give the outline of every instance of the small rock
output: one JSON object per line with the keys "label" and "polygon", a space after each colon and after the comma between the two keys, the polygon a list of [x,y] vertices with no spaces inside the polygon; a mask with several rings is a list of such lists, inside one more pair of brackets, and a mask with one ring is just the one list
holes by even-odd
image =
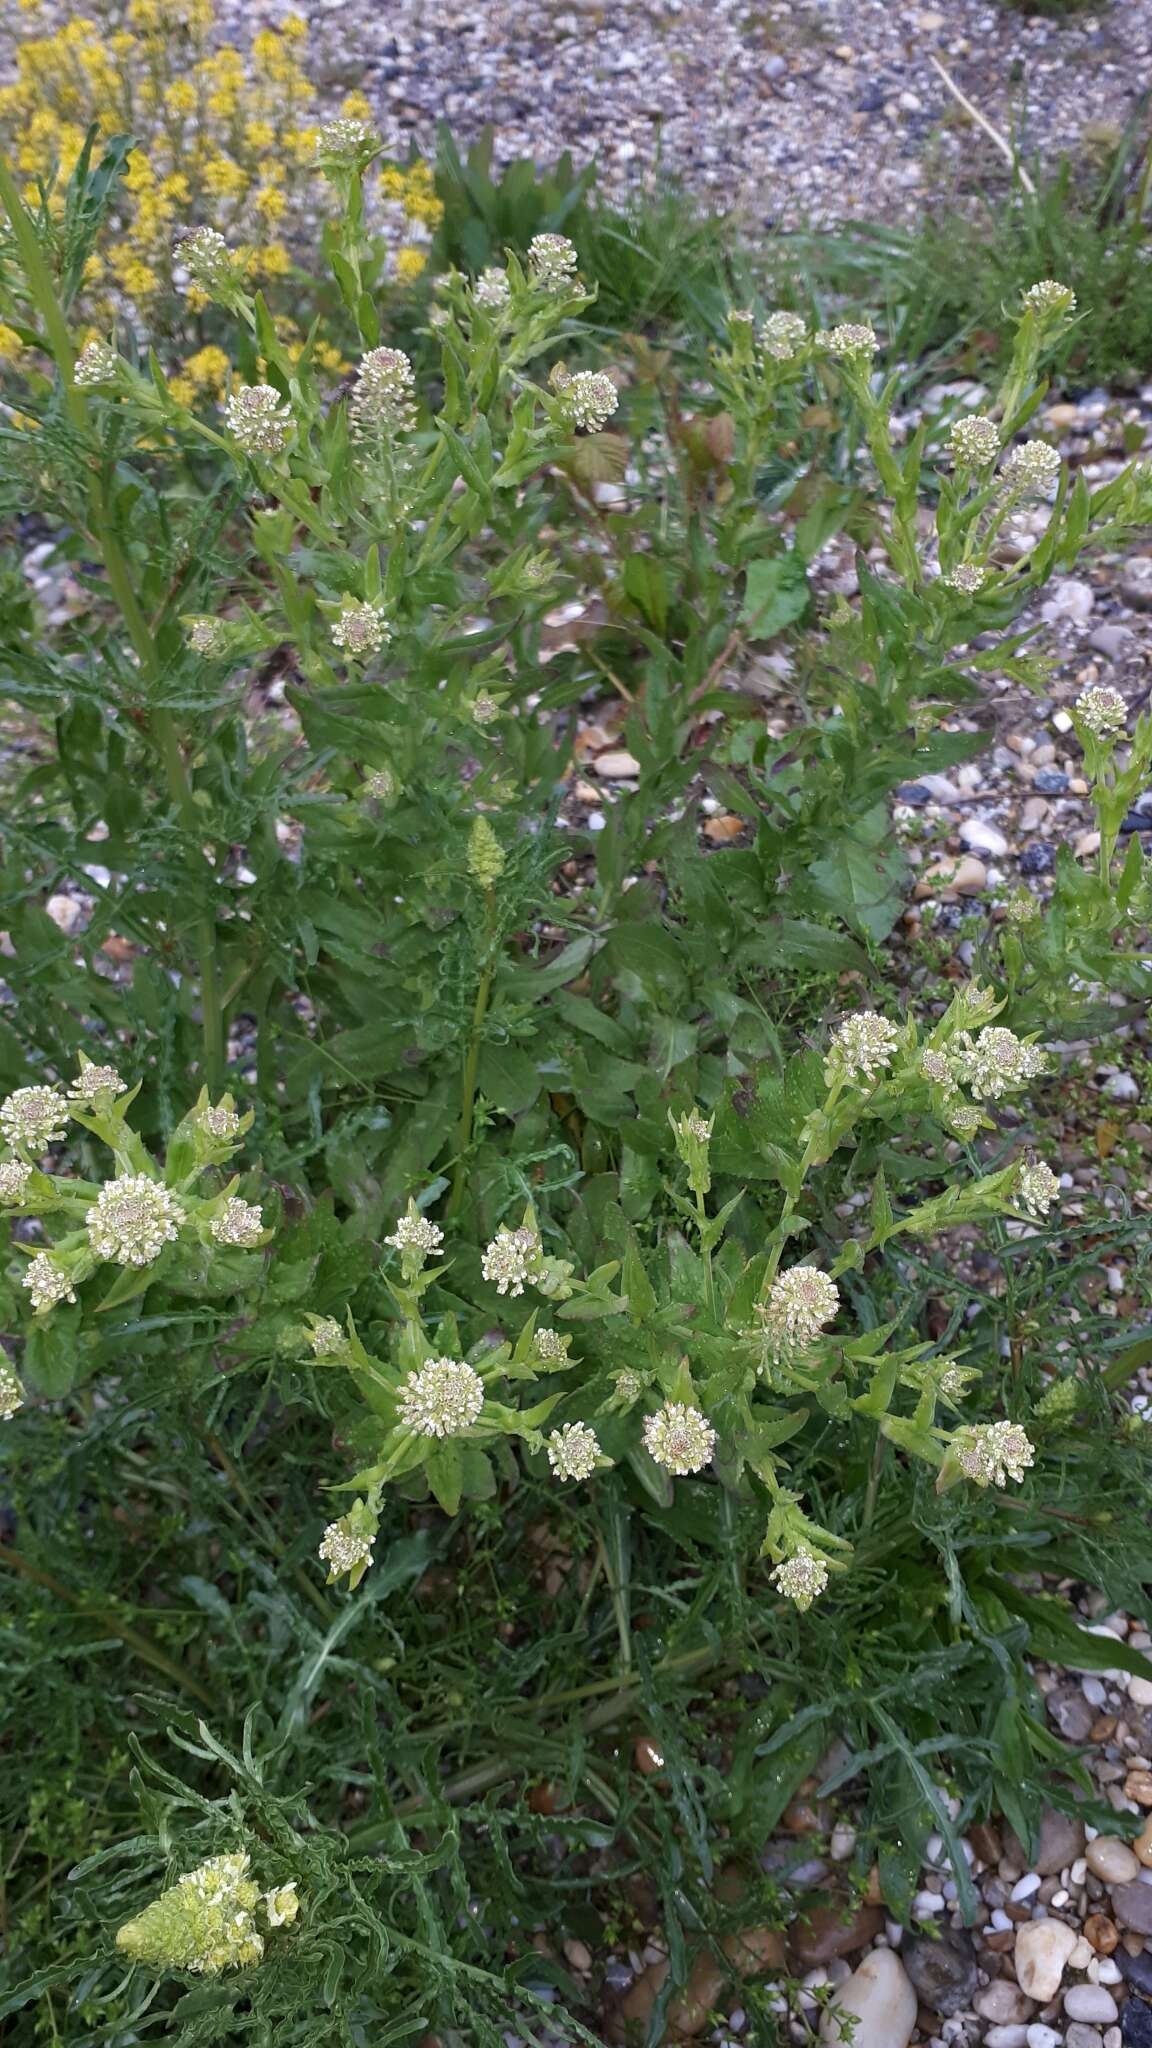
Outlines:
{"label": "small rock", "polygon": [[1124,2048],[1152,2048],[1152,2007],[1142,1998],[1130,1998],[1125,2005],[1121,2020]]}
{"label": "small rock", "polygon": [[600,754],[589,765],[594,773],[604,778],[613,780],[638,778],[641,773],[641,763],[627,750],[615,750]]}
{"label": "small rock", "polygon": [[1115,1958],[1124,1980],[1145,1996],[1152,1999],[1152,1951],[1143,1948],[1135,1955],[1130,1954],[1122,1944],[1115,1952]]}
{"label": "small rock", "polygon": [[974,817],[963,821],[959,829],[959,835],[967,847],[979,853],[987,854],[995,858],[1002,858],[1010,851],[1009,842],[1004,833],[988,821]]}
{"label": "small rock", "polygon": [[1136,1704],[1143,1707],[1152,1705],[1152,1680],[1132,1674],[1127,1683],[1127,1690],[1129,1698]]}
{"label": "small rock", "polygon": [[1055,1996],[1061,1983],[1065,1966],[1078,1938],[1076,1932],[1062,1921],[1050,1918],[1031,1922],[1020,1927],[1015,1945],[1014,1960],[1019,1986],[1026,1995],[1043,2005]]}
{"label": "small rock", "polygon": [[1063,2036],[1053,2028],[1035,2021],[1026,2031],[1027,2048],[1058,2048]]}
{"label": "small rock", "polygon": [[969,2009],[978,1984],[978,1974],[975,1950],[970,1936],[961,1929],[944,1928],[939,1939],[924,1935],[909,1935],[902,1946],[902,1962],[921,2002],[933,2011],[947,2017]]}
{"label": "small rock", "polygon": [[1107,2026],[1118,2018],[1118,2007],[1110,1991],[1103,1985],[1086,1983],[1071,1987],[1065,1992],[1063,2003],[1065,2012],[1070,2019],[1100,2026]]}
{"label": "small rock", "polygon": [[1026,2048],[1027,2038],[1027,2028],[1022,2024],[1004,2024],[989,2026],[984,2035],[985,2048]]}
{"label": "small rock", "polygon": [[1152,1886],[1136,1881],[1119,1885],[1112,1891],[1112,1914],[1121,1926],[1144,1935],[1152,1934]]}
{"label": "small rock", "polygon": [[1150,1817],[1140,1834],[1133,1843],[1133,1850],[1141,1864],[1147,1868],[1152,1868],[1152,1817]]}
{"label": "small rock", "polygon": [[794,1923],[790,1931],[789,1942],[794,1958],[806,1968],[862,1948],[883,1930],[884,1914],[880,1906],[864,1905],[847,1914],[841,1906],[833,1905],[815,1907]]}
{"label": "small rock", "polygon": [[984,862],[971,855],[958,858],[943,858],[933,863],[923,871],[921,880],[914,889],[914,894],[921,897],[934,893],[934,888],[950,888],[961,894],[979,894],[987,883],[987,870]]}
{"label": "small rock", "polygon": [[1152,556],[1138,555],[1130,558],[1124,565],[1119,581],[1118,589],[1122,601],[1133,608],[1141,610],[1152,610]]}
{"label": "small rock", "polygon": [[1089,1869],[1107,1884],[1128,1884],[1139,1876],[1139,1862],[1132,1850],[1119,1838],[1101,1835],[1088,1844],[1085,1854]]}
{"label": "small rock", "polygon": [[1125,1072],[1118,1072],[1109,1076],[1103,1087],[1102,1093],[1111,1100],[1122,1102],[1138,1101],[1140,1097],[1140,1086],[1134,1076]]}
{"label": "small rock", "polygon": [[1037,875],[1049,873],[1054,868],[1056,855],[1055,849],[1050,843],[1043,841],[1035,841],[1022,852],[1020,859],[1020,867],[1022,874]]}
{"label": "small rock", "polygon": [[45,910],[49,917],[63,933],[70,934],[75,931],[84,918],[84,905],[74,897],[62,894],[49,896],[45,904]]}
{"label": "small rock", "polygon": [[1062,795],[1068,791],[1069,777],[1061,771],[1049,768],[1044,768],[1037,771],[1034,780],[1034,788],[1040,795]]}
{"label": "small rock", "polygon": [[1024,2024],[1032,2017],[1033,2003],[1017,1984],[1005,1978],[993,1979],[973,2000],[973,2009],[979,2016],[999,2025]]}
{"label": "small rock", "polygon": [[1049,624],[1067,623],[1083,629],[1087,624],[1095,603],[1095,595],[1090,585],[1077,578],[1054,579],[1049,588],[1049,594],[1041,609],[1041,616]]}
{"label": "small rock", "polygon": [[1112,660],[1121,659],[1134,645],[1134,636],[1130,628],[1122,624],[1106,622],[1094,628],[1088,638],[1088,645],[1095,651]]}
{"label": "small rock", "polygon": [[[820,2039],[831,2044],[851,2043],[851,2048],[906,2048],[916,2022],[917,2005],[915,1993],[899,1958],[888,1948],[874,1949],[838,1990],[835,1999],[821,2018]],[[855,2027],[842,2025],[840,2015],[854,2017]]]}
{"label": "small rock", "polygon": [[1048,1716],[1066,1740],[1076,1743],[1086,1742],[1095,1717],[1093,1708],[1077,1685],[1068,1689],[1060,1688],[1048,1695],[1045,1703]]}
{"label": "small rock", "polygon": [[1083,2023],[1071,2023],[1068,2028],[1065,2038],[1066,2048],[1103,2048],[1103,2035],[1097,2028]]}
{"label": "small rock", "polygon": [[1029,1858],[1012,1830],[1006,1831],[1005,1851],[1021,1869],[1029,1866],[1043,1877],[1058,1875],[1084,1852],[1085,1836],[1084,1826],[1078,1816],[1064,1813],[1056,1809],[1046,1808],[1041,1813],[1036,1853]]}
{"label": "small rock", "polygon": [[1118,1931],[1113,1921],[1104,1914],[1096,1913],[1089,1916],[1084,1925],[1084,1934],[1087,1941],[1098,1956],[1110,1956],[1116,1948],[1119,1940]]}

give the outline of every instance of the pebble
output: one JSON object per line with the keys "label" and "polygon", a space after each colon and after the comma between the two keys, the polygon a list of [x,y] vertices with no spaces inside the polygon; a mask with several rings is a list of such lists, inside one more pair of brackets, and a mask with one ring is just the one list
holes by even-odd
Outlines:
{"label": "pebble", "polygon": [[1087,1741],[1095,1718],[1094,1709],[1078,1685],[1059,1689],[1049,1694],[1045,1704],[1048,1715],[1060,1732],[1069,1742],[1082,1743]]}
{"label": "pebble", "polygon": [[1074,2022],[1068,2028],[1065,2038],[1067,2048],[1103,2048],[1103,2036],[1097,2028],[1082,2023]]}
{"label": "pebble", "polygon": [[1021,1902],[1029,1898],[1032,1894],[1040,1889],[1043,1879],[1038,1872],[1029,1872],[1014,1885],[1010,1895],[1012,1901]]}
{"label": "pebble", "polygon": [[1056,853],[1055,848],[1047,841],[1035,841],[1023,850],[1020,859],[1021,873],[1028,875],[1038,875],[1050,873],[1055,865]]}
{"label": "pebble", "polygon": [[1030,1922],[1020,1927],[1015,1946],[1014,1961],[1019,1987],[1028,1996],[1043,2006],[1056,1995],[1062,1980],[1065,1966],[1077,1942],[1077,1932],[1062,1921],[1050,1918]]}
{"label": "pebble", "polygon": [[1027,2048],[1058,2048],[1062,2037],[1056,2029],[1039,2022],[1035,2022],[1026,2029]]}
{"label": "pebble", "polygon": [[1095,651],[1112,660],[1122,658],[1135,644],[1131,627],[1118,623],[1104,623],[1094,629],[1088,637],[1088,645]]}
{"label": "pebble", "polygon": [[1026,2048],[1027,2038],[1027,2028],[1022,2024],[991,2025],[984,2034],[985,2048]]}
{"label": "pebble", "polygon": [[[826,2010],[820,2022],[820,2040],[830,2044],[851,2043],[851,2048],[906,2048],[916,2022],[917,2007],[916,1994],[901,1961],[889,1948],[877,1948],[869,1953],[838,1990],[832,2004]],[[841,2016],[855,2017],[855,2027],[842,2025]]]}
{"label": "pebble", "polygon": [[1099,1835],[1086,1847],[1086,1861],[1093,1874],[1109,1884],[1126,1884],[1137,1878],[1140,1866],[1137,1857],[1124,1842],[1115,1837]]}
{"label": "pebble", "polygon": [[1116,2000],[1105,1986],[1087,1983],[1070,1987],[1064,1994],[1064,2010],[1069,2019],[1106,2027],[1118,2018],[1118,2009]]}
{"label": "pebble", "polygon": [[1152,1952],[1142,1948],[1136,1955],[1132,1955],[1121,1945],[1116,1951],[1116,1958],[1124,1981],[1152,2000]]}
{"label": "pebble", "polygon": [[641,763],[626,749],[602,753],[589,765],[594,773],[606,779],[617,780],[637,778],[641,775]]}
{"label": "pebble", "polygon": [[973,1999],[973,2009],[979,2016],[999,2025],[1026,2023],[1032,2016],[1033,2003],[1018,1985],[1005,1978],[994,1979]]}
{"label": "pebble", "polygon": [[1139,1836],[1133,1842],[1133,1850],[1139,1861],[1145,1867],[1152,1867],[1152,1818],[1150,1816]]}
{"label": "pebble", "polygon": [[[1140,1086],[1133,1075],[1121,1071],[1111,1075],[1105,1083],[1101,1092],[1110,1100],[1121,1102],[1134,1102],[1140,1099]],[[1139,1702],[1145,1705],[1152,1701],[1152,1682],[1136,1680],[1136,1683],[1147,1684],[1149,1688],[1149,1700]]]}
{"label": "pebble", "polygon": [[1049,624],[1067,623],[1083,629],[1087,624],[1095,604],[1095,593],[1089,584],[1077,578],[1057,578],[1048,587],[1048,595],[1041,608],[1041,616]]}
{"label": "pebble", "polygon": [[1147,1706],[1152,1705],[1152,1680],[1136,1675],[1128,1677],[1127,1686],[1128,1697],[1136,1704],[1140,1706]]}
{"label": "pebble", "polygon": [[825,1962],[858,1949],[875,1938],[884,1928],[884,1915],[880,1906],[862,1905],[848,1914],[841,1905],[815,1906],[794,1923],[789,1935],[789,1940],[795,1959],[806,1967]]}
{"label": "pebble", "polygon": [[1121,1926],[1145,1935],[1152,1934],[1152,1886],[1138,1880],[1133,1882],[1119,1885],[1112,1892],[1112,1909],[1114,1917]]}
{"label": "pebble", "polygon": [[1122,2016],[1122,2040],[1125,2048],[1152,2048],[1152,2007],[1142,1998],[1130,1998],[1125,2005]]}
{"label": "pebble", "polygon": [[979,1981],[976,1954],[972,1939],[964,1930],[945,1927],[938,1936],[909,1934],[901,1948],[904,1966],[921,2003],[931,2010],[944,2016],[950,2016],[969,2009]]}
{"label": "pebble", "polygon": [[914,887],[913,895],[921,899],[934,893],[936,889],[949,888],[961,894],[978,894],[986,887],[987,871],[984,862],[972,855],[955,858],[945,857],[934,862],[923,871],[922,878]]}
{"label": "pebble", "polygon": [[994,858],[1002,858],[1010,852],[1010,843],[1005,834],[987,820],[974,817],[962,821],[958,834],[967,847],[978,853],[988,854]]}
{"label": "pebble", "polygon": [[1125,565],[1118,584],[1119,594],[1123,602],[1137,610],[1152,610],[1152,556],[1138,555],[1130,558]]}

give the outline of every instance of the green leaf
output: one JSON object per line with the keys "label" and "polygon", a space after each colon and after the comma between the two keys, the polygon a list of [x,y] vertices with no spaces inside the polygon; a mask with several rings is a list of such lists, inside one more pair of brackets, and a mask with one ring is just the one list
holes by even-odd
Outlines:
{"label": "green leaf", "polygon": [[744,602],[739,619],[750,639],[769,639],[799,619],[807,608],[810,594],[803,562],[797,554],[786,553],[751,563],[747,570]]}

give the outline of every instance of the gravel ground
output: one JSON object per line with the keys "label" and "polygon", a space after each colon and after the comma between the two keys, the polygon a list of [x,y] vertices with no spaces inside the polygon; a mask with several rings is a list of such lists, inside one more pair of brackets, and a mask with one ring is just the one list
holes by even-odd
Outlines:
{"label": "gravel ground", "polygon": [[618,191],[650,177],[657,165],[758,222],[827,222],[862,214],[894,222],[910,218],[934,195],[1004,182],[1004,161],[958,108],[932,64],[935,56],[1001,131],[1016,133],[1026,157],[1053,161],[1080,142],[1098,147],[1126,121],[1152,72],[1152,0],[1126,0],[1062,21],[1029,16],[998,0],[942,0],[938,7],[894,6],[887,0],[709,0],[530,0],[515,6],[500,0],[394,0],[384,9],[360,0],[310,0],[300,10],[309,18],[320,75],[331,92],[364,89],[387,122],[428,151],[442,119],[465,141],[493,123],[498,156],[551,161],[566,147],[581,161],[597,158],[603,187]]}

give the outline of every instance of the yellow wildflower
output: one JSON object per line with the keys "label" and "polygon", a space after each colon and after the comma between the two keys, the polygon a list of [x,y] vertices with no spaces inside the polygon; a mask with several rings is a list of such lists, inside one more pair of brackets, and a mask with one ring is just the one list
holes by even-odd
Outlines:
{"label": "yellow wildflower", "polygon": [[24,345],[19,335],[9,326],[0,323],[0,360],[15,362],[23,352]]}
{"label": "yellow wildflower", "polygon": [[428,256],[425,249],[412,245],[405,245],[398,249],[395,256],[395,275],[400,284],[410,284],[422,275],[427,266]]}

